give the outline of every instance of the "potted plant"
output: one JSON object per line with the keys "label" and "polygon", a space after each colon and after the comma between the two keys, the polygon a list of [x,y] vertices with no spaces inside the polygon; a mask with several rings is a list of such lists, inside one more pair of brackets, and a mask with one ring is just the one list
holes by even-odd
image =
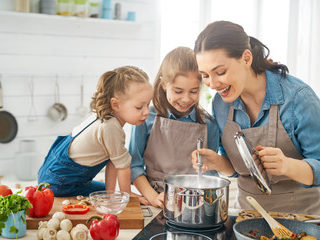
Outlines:
{"label": "potted plant", "polygon": [[28,215],[28,209],[33,207],[32,205],[26,197],[19,195],[21,191],[16,194],[12,194],[7,196],[0,196],[0,235],[5,238],[18,238],[24,236],[26,232],[26,211]]}

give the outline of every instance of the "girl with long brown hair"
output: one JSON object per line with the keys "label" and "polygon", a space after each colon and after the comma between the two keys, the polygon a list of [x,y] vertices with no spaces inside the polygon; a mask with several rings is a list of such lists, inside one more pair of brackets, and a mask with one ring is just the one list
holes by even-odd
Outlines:
{"label": "girl with long brown hair", "polygon": [[215,121],[199,105],[199,97],[201,86],[201,80],[193,51],[186,47],[178,47],[167,54],[162,62],[154,83],[153,107],[151,107],[149,116],[143,124],[132,128],[129,151],[132,156],[131,171],[131,180],[147,201],[150,204],[157,207],[162,207],[163,197],[163,186],[162,182],[165,177],[170,174],[196,173],[191,164],[191,153],[196,147],[198,138],[202,138],[205,146],[217,152],[218,142],[218,130]]}

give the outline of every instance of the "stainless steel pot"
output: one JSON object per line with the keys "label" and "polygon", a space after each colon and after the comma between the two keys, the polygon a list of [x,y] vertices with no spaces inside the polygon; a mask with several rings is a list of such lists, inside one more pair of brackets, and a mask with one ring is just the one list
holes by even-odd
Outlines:
{"label": "stainless steel pot", "polygon": [[192,228],[215,228],[223,224],[227,220],[228,214],[228,209],[229,189],[230,181],[221,177],[201,175],[200,179],[198,175],[173,175],[164,179],[164,202],[163,213],[169,223],[172,224],[183,227]]}

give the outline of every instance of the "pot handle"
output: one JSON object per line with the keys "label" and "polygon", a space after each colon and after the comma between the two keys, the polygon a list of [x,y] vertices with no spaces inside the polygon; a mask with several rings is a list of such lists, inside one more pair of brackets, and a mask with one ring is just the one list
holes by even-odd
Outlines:
{"label": "pot handle", "polygon": [[141,207],[143,214],[144,217],[152,217],[153,215],[152,211],[151,210],[148,206],[141,206]]}

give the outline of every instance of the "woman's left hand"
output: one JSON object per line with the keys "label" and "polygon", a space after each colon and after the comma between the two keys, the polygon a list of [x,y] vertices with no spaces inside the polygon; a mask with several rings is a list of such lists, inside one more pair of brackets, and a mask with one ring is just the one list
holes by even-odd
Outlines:
{"label": "woman's left hand", "polygon": [[267,147],[263,147],[259,145],[256,148],[261,159],[264,167],[267,173],[273,175],[287,175],[289,163],[288,162],[290,161],[288,157],[285,156],[280,148]]}

